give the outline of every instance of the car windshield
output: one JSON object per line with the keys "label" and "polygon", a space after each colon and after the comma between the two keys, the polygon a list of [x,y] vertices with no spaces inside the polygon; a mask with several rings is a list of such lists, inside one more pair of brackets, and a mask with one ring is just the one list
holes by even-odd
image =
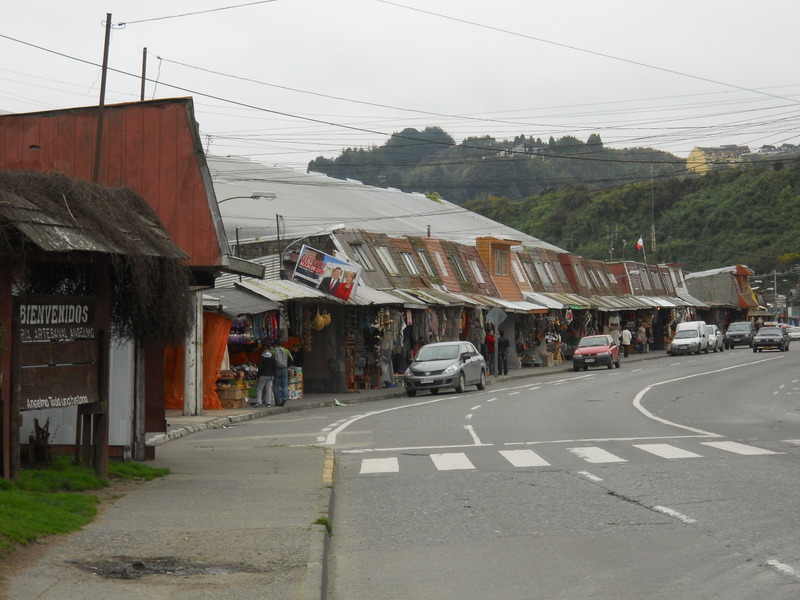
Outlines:
{"label": "car windshield", "polygon": [[683,330],[677,332],[675,338],[678,339],[695,338],[699,337],[699,332],[696,330]]}
{"label": "car windshield", "polygon": [[452,360],[458,358],[459,344],[454,344],[453,345],[431,346],[424,346],[418,353],[415,359],[417,361]]}
{"label": "car windshield", "polygon": [[578,347],[584,348],[587,347],[605,346],[609,344],[608,339],[604,336],[588,336],[583,338],[579,342]]}
{"label": "car windshield", "polygon": [[734,323],[729,326],[728,331],[732,331],[747,330],[749,329],[749,324],[747,323]]}
{"label": "car windshield", "polygon": [[778,327],[762,327],[758,333],[759,336],[774,335],[782,335],[782,330]]}

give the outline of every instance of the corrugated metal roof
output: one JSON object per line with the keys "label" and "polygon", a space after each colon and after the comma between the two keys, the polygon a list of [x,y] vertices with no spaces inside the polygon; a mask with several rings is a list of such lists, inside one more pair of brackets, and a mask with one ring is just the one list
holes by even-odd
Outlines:
{"label": "corrugated metal roof", "polygon": [[[290,240],[342,223],[347,228],[394,235],[428,235],[429,227],[433,237],[471,244],[479,236],[492,236],[502,239],[516,239],[532,247],[544,247],[563,253],[562,249],[445,200],[431,200],[423,194],[373,187],[356,182],[337,179],[316,173],[301,172],[250,161],[244,158],[208,156],[206,161],[212,174],[216,198],[232,198],[219,206],[228,239],[236,239],[237,229],[243,243],[255,238],[273,239],[277,237],[275,213],[284,217],[280,233],[282,238]],[[249,197],[253,192],[262,190],[274,193],[276,198],[266,201]],[[252,236],[245,240],[244,234]],[[443,226],[438,232],[437,225]]]}
{"label": "corrugated metal roof", "polygon": [[269,300],[263,296],[243,289],[235,288],[229,288],[225,289],[218,289],[208,290],[203,293],[204,298],[216,300],[220,303],[220,308],[225,315],[234,317],[243,314],[253,315],[280,309],[280,303]]}
{"label": "corrugated metal roof", "polygon": [[317,300],[323,300],[335,303],[342,303],[340,300],[322,291],[292,280],[259,280],[251,278],[243,278],[242,281],[237,281],[235,285],[251,291],[255,293],[277,302],[306,299]]}

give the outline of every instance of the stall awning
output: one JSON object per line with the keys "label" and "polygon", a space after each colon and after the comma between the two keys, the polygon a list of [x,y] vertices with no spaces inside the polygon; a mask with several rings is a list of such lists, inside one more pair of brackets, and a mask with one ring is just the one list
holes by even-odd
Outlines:
{"label": "stall awning", "polygon": [[591,307],[591,302],[587,299],[576,294],[566,293],[546,293],[536,294],[546,296],[562,304],[562,308],[570,308],[574,310],[587,309]]}
{"label": "stall awning", "polygon": [[368,306],[379,306],[394,305],[398,306],[403,305],[403,300],[397,296],[385,291],[375,289],[361,283],[358,286],[355,294],[351,296],[348,302],[346,302],[347,305]]}
{"label": "stall awning", "polygon": [[279,310],[280,304],[267,299],[262,296],[243,289],[229,288],[208,290],[203,292],[204,305],[207,299],[217,304],[217,308],[226,316],[230,318],[234,318],[240,315],[252,315],[261,314],[273,310]]}
{"label": "stall awning", "polygon": [[381,290],[381,291],[394,297],[398,300],[398,302],[403,308],[415,310],[424,310],[427,308],[427,304],[426,304],[416,297],[406,293],[402,290],[396,289],[390,290]]}
{"label": "stall awning", "polygon": [[560,310],[566,307],[564,305],[560,300],[553,298],[546,294],[542,293],[528,292],[525,296],[526,300],[553,310]]}
{"label": "stall awning", "polygon": [[274,301],[279,302],[308,299],[313,300],[324,300],[336,303],[341,303],[342,301],[322,291],[292,280],[266,280],[246,279],[240,282],[236,282],[236,286],[246,289],[252,292]]}

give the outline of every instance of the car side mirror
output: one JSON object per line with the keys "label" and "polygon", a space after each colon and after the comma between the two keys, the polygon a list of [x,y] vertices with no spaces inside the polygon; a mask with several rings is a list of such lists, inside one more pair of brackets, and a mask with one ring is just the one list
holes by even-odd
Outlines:
{"label": "car side mirror", "polygon": [[469,352],[463,352],[461,355],[461,360],[462,362],[466,362],[470,359],[470,355],[471,356]]}

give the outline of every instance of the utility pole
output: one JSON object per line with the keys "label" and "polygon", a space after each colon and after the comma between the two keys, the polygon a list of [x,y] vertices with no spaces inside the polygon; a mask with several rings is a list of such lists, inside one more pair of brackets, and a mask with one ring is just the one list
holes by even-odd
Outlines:
{"label": "utility pole", "polygon": [[103,60],[101,75],[101,85],[98,112],[97,133],[96,137],[93,176],[92,181],[96,184],[99,180],[99,176],[102,151],[102,141],[104,122],[104,107],[107,79],[110,36],[112,17],[111,13],[107,13]]}

